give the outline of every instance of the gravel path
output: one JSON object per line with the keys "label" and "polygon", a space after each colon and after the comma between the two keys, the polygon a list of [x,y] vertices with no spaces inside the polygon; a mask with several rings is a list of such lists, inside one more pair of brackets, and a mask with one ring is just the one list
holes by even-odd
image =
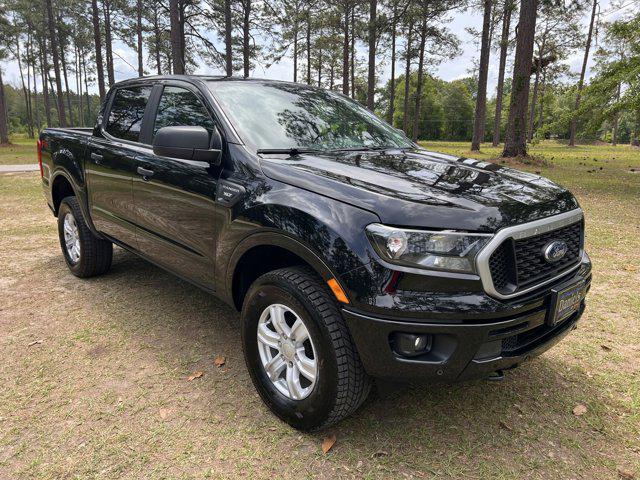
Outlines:
{"label": "gravel path", "polygon": [[31,172],[40,170],[38,164],[23,164],[19,165],[0,165],[0,173],[6,173],[27,172]]}

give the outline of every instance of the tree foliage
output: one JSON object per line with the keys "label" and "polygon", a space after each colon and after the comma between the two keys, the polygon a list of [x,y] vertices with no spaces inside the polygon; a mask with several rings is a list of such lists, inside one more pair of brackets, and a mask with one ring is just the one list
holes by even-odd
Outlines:
{"label": "tree foliage", "polygon": [[[92,125],[103,94],[119,78],[138,75],[228,71],[239,76],[259,75],[274,64],[291,64],[290,79],[344,92],[386,118],[412,138],[470,140],[475,122],[479,140],[498,142],[506,136],[508,111],[518,109],[518,131],[531,141],[548,136],[567,138],[572,118],[576,118],[578,139],[598,138],[622,142],[637,139],[640,126],[640,18],[629,16],[598,26],[602,34],[595,55],[595,75],[584,86],[580,108],[576,111],[570,98],[575,98],[577,78],[566,62],[585,44],[584,10],[592,4],[591,0],[540,0],[529,18],[536,19],[531,58],[523,58],[519,65],[531,65],[530,71],[517,73],[515,87],[532,89],[530,96],[512,95],[513,48],[525,27],[516,28],[520,5],[518,0],[325,0],[317,3],[309,0],[73,0],[0,0],[0,132],[35,134],[46,125]],[[500,80],[497,91],[486,91],[486,102],[478,101],[487,87],[475,68],[466,78],[447,82],[434,76],[437,66],[446,59],[456,58],[460,52],[460,35],[449,28],[452,17],[468,10],[480,11],[484,8],[486,22],[468,31],[485,37],[476,59],[489,58],[490,69],[498,68]],[[20,75],[7,86],[4,65],[11,61]],[[392,78],[383,84],[380,79],[391,70]]]}

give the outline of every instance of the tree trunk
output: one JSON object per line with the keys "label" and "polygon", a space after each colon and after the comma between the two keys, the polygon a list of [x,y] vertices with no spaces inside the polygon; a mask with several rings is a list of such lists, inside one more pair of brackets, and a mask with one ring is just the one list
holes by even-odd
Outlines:
{"label": "tree trunk", "polygon": [[573,115],[570,127],[570,133],[569,146],[573,147],[575,144],[577,125],[577,112],[579,108],[586,70],[592,37],[598,0],[594,0],[592,10],[586,45],[585,44],[585,49],[580,77],[578,85],[578,90],[576,96]]}
{"label": "tree trunk", "polygon": [[185,1],[179,1],[179,30],[180,48],[181,58],[180,58],[184,74],[186,74],[186,46],[185,23],[185,10],[187,5]]}
{"label": "tree trunk", "polygon": [[[40,126],[37,97],[36,70],[36,64],[34,56],[33,58],[32,37],[31,32],[27,32],[27,41],[26,45],[27,53],[27,92],[29,103],[29,109],[31,113],[32,122],[36,121],[33,126],[34,134],[35,135],[36,128],[39,133]],[[31,86],[31,77],[30,70],[33,70],[34,94],[32,101]]]}
{"label": "tree trunk", "polygon": [[112,86],[115,82],[114,66],[113,55],[111,25],[111,11],[110,9],[111,5],[109,0],[103,0],[103,12],[105,24],[105,49],[107,70],[109,86]]}
{"label": "tree trunk", "polygon": [[[54,83],[50,75],[50,72],[47,72],[47,85],[50,90],[50,95],[53,101],[53,105],[57,105],[58,99],[58,97],[55,90]],[[58,126],[61,127],[60,123]]]}
{"label": "tree trunk", "polygon": [[36,128],[39,133],[41,126],[40,114],[38,100],[37,83],[36,72],[37,64],[34,52],[33,51],[33,44],[31,38],[27,45],[30,52],[28,56],[30,59],[32,68],[33,76],[33,86],[34,90],[33,103],[33,110],[35,113],[35,122]]}
{"label": "tree trunk", "polygon": [[544,99],[546,87],[546,76],[547,72],[546,67],[543,71],[542,80],[540,88],[540,109],[538,118],[538,122],[537,129],[538,131],[542,129],[544,118]]}
{"label": "tree trunk", "polygon": [[243,31],[243,72],[244,78],[248,78],[250,73],[250,24],[251,6],[252,8],[251,0],[244,0]]}
{"label": "tree trunk", "polygon": [[171,49],[173,68],[173,73],[177,75],[183,75],[185,72],[182,60],[183,56],[181,51],[182,43],[180,36],[179,0],[170,0],[170,27]]}
{"label": "tree trunk", "polygon": [[99,13],[97,0],[92,0],[92,16],[93,30],[95,49],[96,69],[100,99],[103,100],[105,96],[105,87],[103,66],[100,26]]}
{"label": "tree trunk", "polygon": [[56,79],[57,105],[59,124],[63,128],[67,126],[66,119],[65,108],[63,98],[61,75],[60,64],[58,50],[57,38],[55,30],[54,19],[52,4],[52,0],[45,0],[48,22],[48,30],[50,38],[51,48],[53,59],[54,71]]}
{"label": "tree trunk", "polygon": [[537,9],[537,0],[521,0],[519,20],[517,30],[515,58],[511,97],[504,149],[502,156],[511,157],[527,154],[526,139],[526,130],[529,93]]}
{"label": "tree trunk", "polygon": [[351,98],[355,100],[355,92],[356,88],[355,81],[355,26],[355,5],[351,10],[351,22],[350,29],[351,27],[350,62],[351,88]]}
{"label": "tree trunk", "polygon": [[[69,85],[67,70],[67,65],[65,52],[63,47],[60,50],[60,57],[62,68],[64,82],[65,88],[65,94],[67,105],[69,121],[69,125],[74,125],[72,105],[71,102],[71,95]],[[60,32],[58,32],[58,37],[59,45],[63,45],[63,40],[60,36]],[[62,23],[60,19],[58,19],[58,23]]]}
{"label": "tree trunk", "polygon": [[636,110],[636,115],[634,128],[630,144],[633,146],[639,147],[640,145],[640,109]]}
{"label": "tree trunk", "polygon": [[420,34],[420,42],[418,64],[418,82],[416,90],[415,107],[414,112],[412,136],[414,142],[418,142],[421,103],[422,99],[421,97],[423,81],[424,55],[427,31],[427,26],[426,19],[423,19]]}
{"label": "tree trunk", "polygon": [[47,124],[47,128],[52,126],[51,110],[49,94],[47,84],[47,78],[48,66],[46,54],[46,38],[43,34],[42,40],[40,44],[40,62],[41,78],[43,90],[43,99],[45,107],[45,116]]}
{"label": "tree trunk", "polygon": [[350,7],[349,3],[345,1],[344,6],[345,6],[343,24],[343,80],[342,93],[345,95],[349,95],[350,90],[349,85],[349,48],[350,44],[349,33],[349,23]]}
{"label": "tree trunk", "polygon": [[329,82],[330,80],[330,90],[333,90],[334,86],[335,78],[335,68],[333,63],[331,63],[330,72],[330,77]]}
{"label": "tree trunk", "polygon": [[230,77],[233,75],[232,43],[232,21],[231,0],[224,0],[225,29],[225,53],[226,75]]}
{"label": "tree trunk", "polygon": [[80,50],[77,43],[77,37],[75,37],[74,46],[74,64],[75,74],[76,90],[78,101],[79,125],[80,127],[84,127],[85,121],[83,106],[82,76],[81,66],[80,61]]}
{"label": "tree trunk", "polygon": [[504,92],[504,82],[506,65],[506,61],[508,50],[508,44],[510,29],[510,21],[513,8],[512,0],[506,0],[504,8],[500,49],[499,71],[496,98],[496,107],[494,121],[493,147],[498,146],[500,139],[500,134],[502,114],[502,108]]}
{"label": "tree trunk", "polygon": [[530,103],[529,123],[527,131],[527,143],[531,143],[533,138],[533,134],[535,119],[535,110],[537,102],[538,91],[539,87],[539,69],[537,69],[535,74],[533,90],[532,95],[532,99]]}
{"label": "tree trunk", "polygon": [[[21,83],[24,97],[26,113],[27,113],[27,124],[28,134],[29,138],[33,138],[34,134],[32,116],[30,105],[29,97],[26,85],[22,68],[22,63],[20,51],[20,40],[18,35],[16,35],[16,58],[18,62],[18,66],[20,74]],[[27,76],[29,76],[29,73],[27,69]]]}
{"label": "tree trunk", "polygon": [[157,72],[158,75],[162,75],[161,53],[160,49],[161,39],[161,35],[160,31],[158,13],[157,9],[154,9],[153,22],[155,45],[155,56]]}
{"label": "tree trunk", "polygon": [[88,79],[86,67],[86,60],[84,52],[83,51],[82,60],[83,66],[82,64],[85,86],[86,104],[87,116],[87,120],[88,118],[90,123],[91,119],[91,101],[88,90]]}
{"label": "tree trunk", "polygon": [[[322,81],[323,51],[321,47],[322,43],[320,43],[318,50],[318,70],[317,68],[318,75],[318,87],[321,87]],[[321,39],[323,36],[323,30],[324,29],[320,28],[320,32],[319,34]]]}
{"label": "tree trunk", "polygon": [[2,76],[2,71],[0,67],[0,145],[4,145],[9,144],[8,119],[5,97],[4,86]]}
{"label": "tree trunk", "polygon": [[140,77],[144,76],[143,51],[143,45],[142,22],[142,11],[143,5],[142,0],[137,0],[137,20],[136,24],[137,44],[138,71],[138,76]]}
{"label": "tree trunk", "polygon": [[297,82],[298,66],[298,54],[299,56],[298,47],[298,30],[297,19],[296,21],[296,25],[294,29],[293,60],[293,83]]}
{"label": "tree trunk", "polygon": [[[612,146],[616,146],[618,142],[617,136],[618,138],[619,117],[619,113],[616,112],[613,122],[612,139]],[[618,82],[617,87],[616,97],[616,101],[619,101],[621,92],[621,84],[622,83]]]}
{"label": "tree trunk", "polygon": [[393,16],[392,20],[391,45],[391,67],[390,80],[389,103],[388,116],[387,120],[390,125],[393,125],[393,121],[395,102],[395,74],[396,52],[397,7],[394,3],[392,14]]}
{"label": "tree trunk", "polygon": [[306,21],[307,21],[306,38],[306,42],[307,64],[307,84],[311,86],[311,18],[309,12],[307,12]]}
{"label": "tree trunk", "polygon": [[535,110],[537,103],[539,88],[540,73],[545,52],[546,38],[546,31],[543,37],[541,45],[538,51],[538,65],[535,72],[534,84],[529,117],[529,123],[527,135],[527,140],[530,144],[533,138],[535,121]]}
{"label": "tree trunk", "polygon": [[483,27],[482,33],[480,63],[479,67],[478,88],[476,99],[476,104],[474,126],[471,149],[473,151],[479,151],[481,142],[483,141],[484,127],[486,120],[486,95],[489,63],[490,51],[490,37],[492,6],[492,0],[484,0]]}
{"label": "tree trunk", "polygon": [[376,81],[375,73],[377,24],[377,0],[370,0],[369,13],[369,24],[368,41],[369,45],[368,66],[367,93],[367,106],[369,110],[374,111],[375,104],[374,101]]}
{"label": "tree trunk", "polygon": [[69,84],[65,56],[63,51],[61,51],[61,60],[62,66],[63,76],[65,87],[65,94],[67,106],[69,120],[69,124],[72,125],[74,124],[73,116],[73,112],[71,100],[71,93],[69,88]]}
{"label": "tree trunk", "polygon": [[409,124],[409,101],[410,85],[411,51],[411,47],[413,24],[411,21],[408,28],[406,51],[405,77],[403,110],[403,130],[408,137],[409,133],[408,128]]}

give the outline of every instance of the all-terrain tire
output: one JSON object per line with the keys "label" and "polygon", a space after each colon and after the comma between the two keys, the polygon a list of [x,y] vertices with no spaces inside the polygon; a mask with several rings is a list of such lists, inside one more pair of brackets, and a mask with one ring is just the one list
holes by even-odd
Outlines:
{"label": "all-terrain tire", "polygon": [[[297,429],[305,431],[321,430],[338,422],[356,411],[367,397],[371,388],[371,380],[365,371],[347,326],[331,293],[320,277],[308,267],[291,267],[277,270],[264,274],[252,284],[245,298],[242,311],[242,338],[246,364],[254,384],[263,400],[276,415]],[[318,377],[311,392],[306,398],[295,400],[281,393],[267,374],[260,357],[257,327],[263,312],[274,304],[283,305],[295,312],[305,325],[314,346],[318,367]]]}
{"label": "all-terrain tire", "polygon": [[[84,278],[100,275],[108,271],[112,263],[113,247],[111,242],[97,237],[93,234],[87,225],[76,197],[70,196],[63,199],[60,205],[58,213],[58,230],[60,243],[65,261],[71,272],[77,277]],[[79,240],[79,254],[77,258],[73,258],[67,247],[67,243],[65,239],[65,220],[69,216],[68,222],[74,226]]]}

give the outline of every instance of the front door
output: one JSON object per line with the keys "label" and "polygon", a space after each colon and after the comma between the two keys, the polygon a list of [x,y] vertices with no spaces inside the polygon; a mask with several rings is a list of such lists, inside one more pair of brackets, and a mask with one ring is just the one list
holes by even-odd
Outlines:
{"label": "front door", "polygon": [[140,151],[139,137],[143,118],[152,89],[151,85],[121,88],[115,91],[104,129],[101,129],[102,136],[93,136],[89,144],[85,166],[88,187],[91,218],[97,230],[104,233],[130,247],[137,249],[135,221],[135,212],[133,206],[132,180],[136,166],[135,157]]}
{"label": "front door", "polygon": [[[214,232],[215,194],[220,167],[213,167],[206,162],[183,160],[154,155],[150,148],[136,157],[136,172],[133,178],[133,197],[138,228],[137,237],[140,251],[150,259],[197,283],[210,289],[214,288],[215,239]],[[152,135],[165,126],[201,126],[212,132],[214,123],[197,91],[177,86],[165,85],[160,97]]]}

